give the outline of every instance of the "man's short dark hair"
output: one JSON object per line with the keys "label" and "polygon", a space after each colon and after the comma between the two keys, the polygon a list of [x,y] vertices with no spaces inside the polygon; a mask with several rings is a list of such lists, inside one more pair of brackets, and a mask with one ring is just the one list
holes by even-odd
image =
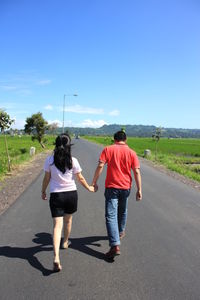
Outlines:
{"label": "man's short dark hair", "polygon": [[125,141],[127,137],[126,138],[126,133],[123,131],[119,131],[115,133],[114,136],[114,140],[119,142],[120,141]]}

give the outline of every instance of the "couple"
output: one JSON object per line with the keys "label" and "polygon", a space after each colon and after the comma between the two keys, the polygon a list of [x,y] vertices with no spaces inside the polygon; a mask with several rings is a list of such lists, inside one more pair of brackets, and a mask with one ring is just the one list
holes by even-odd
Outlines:
{"label": "couple", "polygon": [[127,215],[127,206],[132,182],[131,169],[133,170],[135,180],[137,188],[136,199],[139,202],[142,198],[141,183],[140,166],[138,158],[135,152],[129,148],[126,142],[126,135],[124,131],[119,131],[114,134],[114,145],[105,147],[100,156],[98,165],[93,178],[92,185],[89,185],[82,174],[82,170],[77,159],[71,156],[71,141],[70,136],[66,134],[62,134],[56,138],[55,148],[53,155],[47,157],[44,166],[45,173],[42,185],[42,199],[47,201],[46,189],[50,181],[50,207],[54,225],[53,232],[53,244],[54,254],[53,271],[58,272],[63,268],[60,263],[59,252],[62,230],[63,227],[64,231],[63,248],[68,248],[68,241],[71,230],[72,222],[72,214],[77,211],[77,200],[78,202],[77,190],[74,177],[79,181],[84,188],[91,192],[95,192],[98,190],[97,181],[103,170],[105,164],[107,164],[107,172],[105,184],[105,210],[106,224],[110,247],[110,249],[105,255],[107,259],[111,259],[120,254],[120,241],[125,235],[125,230]]}

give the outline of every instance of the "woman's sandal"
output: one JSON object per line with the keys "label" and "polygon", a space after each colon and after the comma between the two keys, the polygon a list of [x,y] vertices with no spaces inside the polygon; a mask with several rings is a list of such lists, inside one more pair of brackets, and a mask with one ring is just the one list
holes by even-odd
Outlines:
{"label": "woman's sandal", "polygon": [[62,269],[62,267],[59,262],[54,262],[53,265],[53,272],[60,272]]}

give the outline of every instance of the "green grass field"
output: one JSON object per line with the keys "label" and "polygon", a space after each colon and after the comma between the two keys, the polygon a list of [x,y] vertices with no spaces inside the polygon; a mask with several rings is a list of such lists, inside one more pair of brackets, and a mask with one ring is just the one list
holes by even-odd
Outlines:
{"label": "green grass field", "polygon": [[[36,149],[36,154],[46,150],[48,149],[52,149],[54,148],[53,143],[55,141],[55,137],[53,136],[46,136],[46,140],[47,140],[45,144],[46,148],[44,150],[41,146],[38,142],[39,141],[32,141],[30,136],[11,136],[7,135],[6,138],[7,138],[8,150],[10,158],[11,163],[11,167],[14,168],[18,165],[31,159],[30,152],[30,147],[35,147]],[[1,178],[7,173],[8,169],[8,161],[6,153],[6,149],[3,135],[1,135],[0,138],[0,178]]]}
{"label": "green grass field", "polygon": [[[169,169],[177,172],[187,177],[200,182],[200,139],[169,139],[161,138],[157,145],[157,157],[155,160],[155,150],[156,142],[149,138],[128,138],[128,145],[135,150],[138,155],[142,157],[145,149],[151,150],[151,156],[147,159],[149,159],[165,166]],[[7,136],[8,149],[11,161],[11,167],[14,168],[18,165],[31,159],[29,152],[33,145],[36,149],[36,154],[46,150],[47,149],[54,149],[53,143],[55,140],[55,136],[47,135],[46,149],[43,149],[37,141],[32,141],[30,136],[24,136],[20,137],[16,136]],[[0,135],[0,179],[8,172],[8,164],[4,140],[4,136]],[[112,137],[98,137],[84,136],[88,140],[106,146],[112,143]]]}
{"label": "green grass field", "polygon": [[[157,145],[157,158],[155,155],[156,142],[150,138],[136,138],[128,138],[128,144],[131,148],[135,150],[139,157],[144,155],[144,150],[147,149],[151,150],[151,156],[147,159],[149,159],[163,165],[169,169],[177,172],[187,177],[195,180],[200,182],[200,139],[173,139],[161,138]],[[112,137],[93,137],[87,136],[86,139],[106,146],[112,143]]]}

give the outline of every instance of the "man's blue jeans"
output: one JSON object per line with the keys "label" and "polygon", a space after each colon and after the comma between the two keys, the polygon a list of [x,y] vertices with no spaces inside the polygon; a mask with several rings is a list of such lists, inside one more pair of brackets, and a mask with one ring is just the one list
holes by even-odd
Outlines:
{"label": "man's blue jeans", "polygon": [[105,212],[106,224],[109,241],[110,246],[120,245],[120,238],[119,234],[125,230],[126,223],[127,219],[127,215],[128,197],[130,193],[130,189],[126,190],[113,188],[106,188],[104,193],[105,197]]}

